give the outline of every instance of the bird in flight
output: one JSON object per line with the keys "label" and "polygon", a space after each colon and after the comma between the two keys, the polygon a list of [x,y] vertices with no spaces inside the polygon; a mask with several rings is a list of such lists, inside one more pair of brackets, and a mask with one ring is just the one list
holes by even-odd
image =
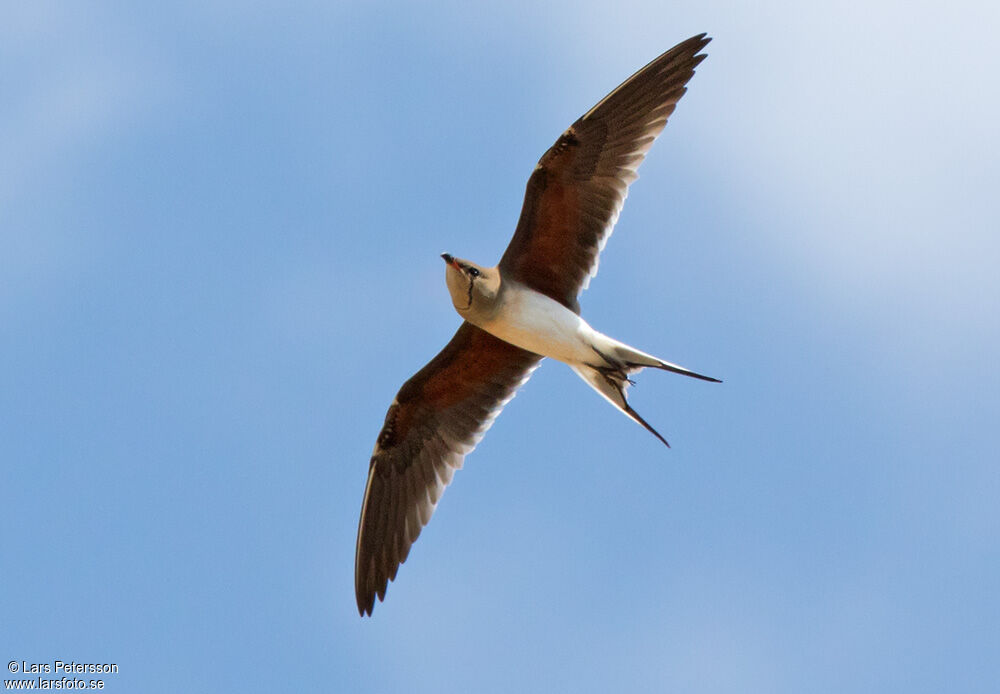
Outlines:
{"label": "bird in flight", "polygon": [[579,315],[578,295],[596,272],[599,255],[618,218],[630,184],[638,177],[637,169],[664,126],[705,54],[699,52],[712,40],[701,33],[668,50],[629,78],[569,127],[539,161],[528,181],[522,211],[512,239],[496,267],[485,267],[444,253],[447,288],[463,323],[445,348],[402,386],[388,411],[372,453],[357,537],[355,579],[357,605],[360,615],[372,614],[376,596],[380,600],[436,506],[447,484],[506,404],[545,356],[564,362],[609,402],[669,446],[668,442],[627,403],[626,390],[634,373],[648,366],[708,381],[719,381],[646,354],[595,330]]}

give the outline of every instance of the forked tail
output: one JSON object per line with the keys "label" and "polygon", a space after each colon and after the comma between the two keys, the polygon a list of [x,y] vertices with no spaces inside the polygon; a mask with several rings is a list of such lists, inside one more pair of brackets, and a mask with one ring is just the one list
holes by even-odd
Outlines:
{"label": "forked tail", "polygon": [[592,346],[597,358],[594,363],[570,365],[576,373],[612,404],[655,436],[669,448],[670,444],[627,403],[626,390],[633,382],[628,377],[646,367],[656,368],[711,382],[722,382],[717,379],[700,374],[675,364],[663,361],[597,332],[596,336],[602,344]]}
{"label": "forked tail", "polygon": [[628,371],[624,371],[611,367],[605,368],[586,365],[572,365],[573,370],[608,401],[655,436],[669,448],[669,443],[628,404],[625,393],[626,388],[632,383],[628,378],[628,374],[643,367],[637,367]]}
{"label": "forked tail", "polygon": [[722,382],[718,379],[697,373],[679,365],[664,361],[603,335],[611,343],[605,348],[594,347],[594,351],[607,363],[625,368],[629,372],[645,367],[657,368],[690,377],[711,382]]}

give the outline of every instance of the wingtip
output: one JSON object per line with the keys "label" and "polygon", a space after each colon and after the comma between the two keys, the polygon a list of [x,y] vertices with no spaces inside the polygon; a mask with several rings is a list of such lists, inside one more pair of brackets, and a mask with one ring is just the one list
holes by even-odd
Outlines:
{"label": "wingtip", "polygon": [[708,36],[705,31],[689,39],[692,46],[691,54],[693,63],[692,68],[696,67],[706,58],[708,54],[703,52],[707,45],[712,42],[712,37]]}
{"label": "wingtip", "polygon": [[356,604],[361,618],[372,615],[376,601],[376,592],[361,579],[360,575],[356,576],[355,590]]}

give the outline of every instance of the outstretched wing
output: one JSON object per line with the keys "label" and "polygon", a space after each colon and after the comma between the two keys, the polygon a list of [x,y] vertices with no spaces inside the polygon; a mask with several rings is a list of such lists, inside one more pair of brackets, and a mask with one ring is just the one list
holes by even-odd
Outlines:
{"label": "outstretched wing", "polygon": [[696,66],[706,57],[698,52],[710,41],[703,33],[680,43],[634,74],[573,124],[542,157],[529,179],[521,215],[514,235],[499,264],[501,274],[542,292],[578,313],[577,296],[597,271],[598,257],[617,220],[629,186],[638,176],[637,169],[683,94]]}
{"label": "outstretched wing", "polygon": [[355,573],[356,595],[360,615],[372,613],[376,595],[383,600],[388,582],[394,579],[411,546],[430,517],[454,470],[461,467],[466,454],[472,451],[501,410],[538,364],[542,357],[509,344],[465,321],[445,348],[403,385],[389,409],[372,455],[358,531]]}

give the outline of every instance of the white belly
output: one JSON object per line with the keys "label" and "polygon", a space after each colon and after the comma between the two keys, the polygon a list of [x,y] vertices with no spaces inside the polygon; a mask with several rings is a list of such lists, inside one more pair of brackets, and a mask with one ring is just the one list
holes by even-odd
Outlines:
{"label": "white belly", "polygon": [[594,362],[596,355],[592,347],[594,331],[581,317],[547,296],[526,288],[508,289],[503,298],[503,304],[491,318],[478,324],[483,329],[505,341],[532,352],[568,363]]}

